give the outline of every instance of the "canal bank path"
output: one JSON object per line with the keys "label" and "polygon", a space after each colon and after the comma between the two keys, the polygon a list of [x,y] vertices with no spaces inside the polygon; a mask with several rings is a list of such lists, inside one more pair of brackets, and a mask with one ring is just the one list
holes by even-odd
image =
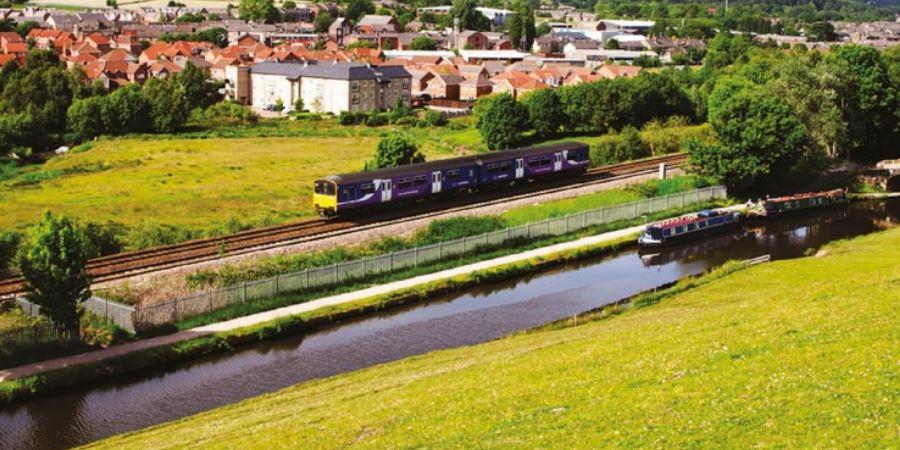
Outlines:
{"label": "canal bank path", "polygon": [[313,311],[322,308],[346,303],[386,294],[453,277],[565,251],[612,241],[642,232],[644,224],[562,243],[483,261],[416,277],[375,286],[360,290],[327,297],[202,326],[167,335],[135,341],[103,349],[0,370],[0,381],[6,381],[35,375],[59,369],[97,362],[127,354],[132,352],[164,346],[221,332],[234,330],[267,322],[276,319]]}

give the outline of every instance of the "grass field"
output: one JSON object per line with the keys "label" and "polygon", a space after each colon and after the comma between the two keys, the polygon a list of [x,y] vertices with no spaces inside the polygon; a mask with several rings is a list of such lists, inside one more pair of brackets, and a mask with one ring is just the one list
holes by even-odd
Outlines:
{"label": "grass field", "polygon": [[896,229],[829,246],[825,256],[770,263],[744,270],[649,306],[576,327],[518,335],[481,345],[431,353],[340,376],[304,384],[176,422],[98,443],[100,448],[329,448],[468,447],[493,448],[702,447],[723,448],[777,447],[886,448],[897,443],[900,403],[897,357],[900,341],[897,307],[900,300],[900,230]]}

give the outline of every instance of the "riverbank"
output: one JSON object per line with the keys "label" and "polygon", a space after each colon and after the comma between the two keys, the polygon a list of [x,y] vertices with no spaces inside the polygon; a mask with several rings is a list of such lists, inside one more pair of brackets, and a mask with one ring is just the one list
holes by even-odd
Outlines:
{"label": "riverbank", "polygon": [[896,438],[898,384],[892,362],[900,341],[897,312],[900,248],[900,229],[895,229],[826,246],[814,257],[775,262],[733,273],[644,308],[631,310],[613,318],[562,329],[524,334],[476,346],[438,352],[298,386],[141,432],[121,436],[96,444],[101,448],[164,448],[176,443],[198,447],[278,448],[289,447],[402,447],[415,446],[452,447],[478,441],[484,446],[574,447],[627,446],[775,446],[808,447],[820,445],[884,447]]}
{"label": "riverbank", "polygon": [[644,226],[639,225],[449,269],[351,292],[336,295],[198,327],[176,333],[119,345],[105,349],[7,369],[0,372],[0,404],[16,401],[119,374],[155,368],[219,351],[230,350],[239,345],[299,332],[306,332],[326,324],[378,310],[421,300],[432,296],[485,282],[496,281],[557,265],[598,255],[626,245],[633,245],[636,235]]}

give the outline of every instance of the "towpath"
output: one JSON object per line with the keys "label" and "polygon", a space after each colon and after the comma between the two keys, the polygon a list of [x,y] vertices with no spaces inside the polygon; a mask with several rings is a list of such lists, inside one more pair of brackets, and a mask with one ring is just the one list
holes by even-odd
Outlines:
{"label": "towpath", "polygon": [[229,331],[259,324],[281,318],[403,290],[416,286],[508,264],[619,239],[640,232],[645,226],[640,225],[539,248],[428,274],[375,286],[360,290],[327,297],[198,327],[168,335],[131,342],[103,349],[0,370],[0,381],[22,378],[54,370],[102,361],[133,352],[163,346],[221,332]]}

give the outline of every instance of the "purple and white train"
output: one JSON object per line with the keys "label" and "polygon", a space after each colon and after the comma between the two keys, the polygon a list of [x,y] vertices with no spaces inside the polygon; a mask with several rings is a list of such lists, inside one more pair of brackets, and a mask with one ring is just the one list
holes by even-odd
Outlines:
{"label": "purple and white train", "polygon": [[313,199],[315,208],[320,215],[331,216],[354,210],[461,191],[472,191],[484,186],[510,184],[517,180],[536,180],[563,175],[581,174],[591,165],[588,145],[577,142],[565,142],[557,144],[516,149],[407,165],[398,167],[330,176],[316,181]]}

